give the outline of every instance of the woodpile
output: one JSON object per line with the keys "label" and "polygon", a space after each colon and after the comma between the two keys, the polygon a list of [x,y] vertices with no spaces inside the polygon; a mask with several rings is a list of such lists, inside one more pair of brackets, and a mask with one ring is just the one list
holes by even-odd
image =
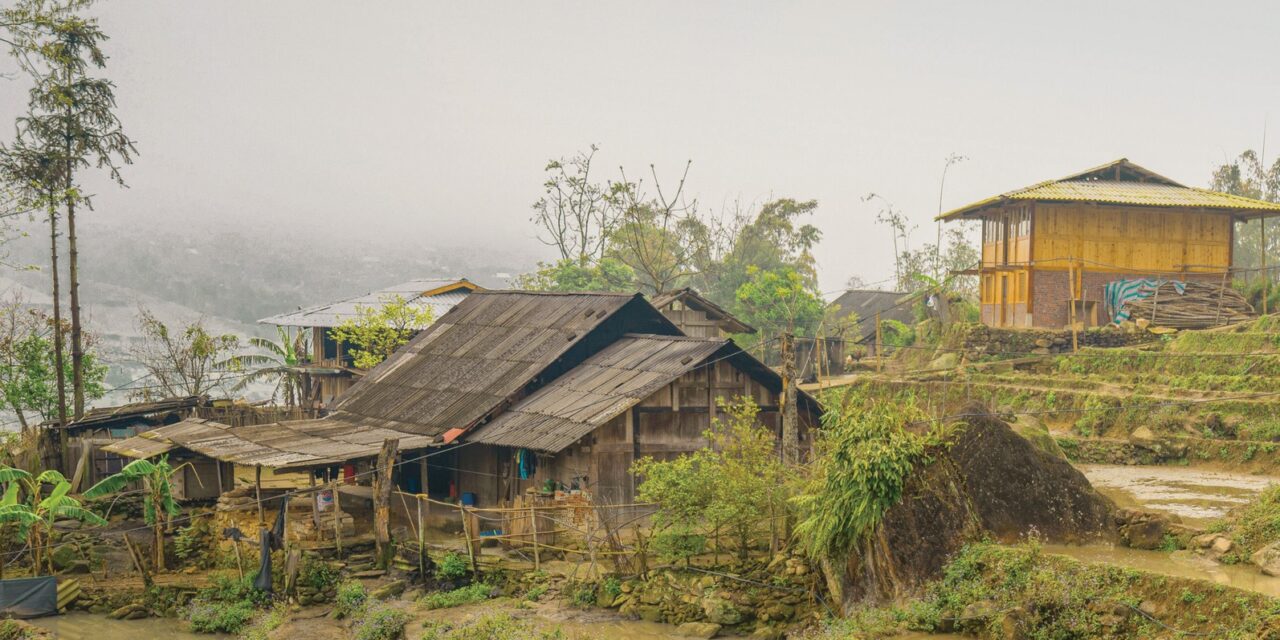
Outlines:
{"label": "woodpile", "polygon": [[1179,294],[1173,282],[1165,282],[1151,295],[1141,300],[1125,303],[1132,321],[1147,320],[1152,326],[1167,327],[1177,329],[1201,329],[1244,322],[1256,318],[1256,312],[1240,293],[1231,288],[1205,282],[1187,281],[1185,285],[1185,293]]}
{"label": "woodpile", "polygon": [[235,511],[256,510],[256,501],[253,487],[240,487],[223,493],[219,497],[216,506],[216,510],[224,512],[231,511]]}

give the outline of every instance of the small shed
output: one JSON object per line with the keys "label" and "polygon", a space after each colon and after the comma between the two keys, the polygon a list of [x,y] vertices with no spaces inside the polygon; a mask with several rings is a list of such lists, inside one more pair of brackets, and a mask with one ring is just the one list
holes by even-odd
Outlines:
{"label": "small shed", "polygon": [[1272,203],[1184,185],[1122,158],[1085,171],[996,195],[940,215],[941,221],[972,220],[982,222],[982,256],[979,268],[982,321],[990,327],[1063,327],[1075,322],[1089,326],[1107,322],[1104,289],[1112,281],[1145,279],[1207,282],[1221,287],[1229,284],[1235,223],[1280,215],[1280,203]]}
{"label": "small shed", "polygon": [[[72,479],[79,478],[81,488],[85,488],[119,471],[130,461],[112,451],[110,445],[163,426],[176,423],[194,414],[199,409],[211,405],[209,398],[202,396],[184,396],[153,401],[132,403],[113,407],[91,408],[80,419],[69,423],[65,428],[68,435],[68,457],[66,471]],[[60,468],[64,465],[50,465]]]}
{"label": "small shed", "polygon": [[434,318],[440,318],[468,295],[481,287],[463,278],[443,279],[432,278],[413,280],[376,291],[261,319],[260,323],[311,331],[311,354],[302,368],[309,379],[311,409],[327,409],[336,398],[349,388],[363,372],[352,368],[352,359],[345,346],[330,338],[330,330],[359,317],[359,308],[376,308],[397,297],[404,299],[408,303],[430,309]]}
{"label": "small shed", "polygon": [[836,318],[842,321],[851,316],[855,316],[857,324],[855,336],[850,336],[850,341],[865,344],[873,355],[874,353],[876,326],[876,319],[878,315],[882,322],[889,320],[910,324],[914,321],[913,308],[907,301],[908,294],[903,292],[862,289],[849,289],[831,303],[836,309]]}

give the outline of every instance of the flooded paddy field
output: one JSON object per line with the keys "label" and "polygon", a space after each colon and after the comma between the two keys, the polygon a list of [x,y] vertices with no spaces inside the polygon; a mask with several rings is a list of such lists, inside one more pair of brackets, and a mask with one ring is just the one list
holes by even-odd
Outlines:
{"label": "flooded paddy field", "polygon": [[1152,511],[1177,515],[1188,525],[1201,526],[1225,516],[1233,509],[1248,503],[1270,484],[1280,483],[1280,478],[1268,476],[1174,466],[1139,466],[1082,464],[1077,466],[1095,488],[1122,507],[1138,507]]}

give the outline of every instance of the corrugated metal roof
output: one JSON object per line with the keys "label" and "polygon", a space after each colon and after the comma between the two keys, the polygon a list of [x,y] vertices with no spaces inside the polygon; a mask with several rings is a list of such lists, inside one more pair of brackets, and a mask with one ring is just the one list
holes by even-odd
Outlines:
{"label": "corrugated metal roof", "polygon": [[307,327],[337,327],[347,320],[358,318],[357,307],[375,308],[398,296],[413,304],[432,309],[434,318],[440,318],[460,302],[472,291],[480,287],[464,279],[417,279],[384,289],[345,299],[292,312],[272,316],[259,320],[260,323],[282,326]]}
{"label": "corrugated metal roof", "polygon": [[[1233,213],[1244,218],[1263,217],[1280,215],[1280,203],[1274,203],[1198,188],[1180,185],[1125,160],[1121,160],[1058,180],[1047,181],[991,197],[942,214],[938,218],[945,220],[956,219],[1011,202],[1077,202],[1165,208],[1186,208],[1207,209]],[[1106,179],[1113,173],[1117,176],[1129,176],[1129,179]]]}
{"label": "corrugated metal roof", "polygon": [[831,304],[838,306],[837,316],[842,319],[853,313],[857,314],[859,340],[875,333],[875,318],[877,312],[881,313],[881,320],[894,320],[910,324],[914,322],[914,314],[911,305],[902,302],[909,294],[901,292],[873,290],[847,290]]}
{"label": "corrugated metal roof", "polygon": [[132,458],[148,458],[180,447],[211,458],[239,465],[253,466],[257,465],[278,469],[312,467],[377,456],[385,439],[398,439],[401,450],[420,449],[434,445],[434,438],[376,428],[361,424],[326,418],[320,419],[235,427],[204,419],[190,419],[171,425],[160,427],[103,447],[107,451]]}
{"label": "corrugated metal roof", "polygon": [[502,413],[464,438],[468,441],[531,449],[555,453],[562,450],[709,359],[713,355],[732,344],[729,340],[647,335],[627,335],[586,360],[580,365]]}
{"label": "corrugated metal roof", "polygon": [[[514,291],[476,291],[381,364],[371,370],[335,402],[333,418],[410,433],[435,436],[453,428],[468,429],[506,403],[518,400],[520,394],[540,379],[552,379],[623,333],[634,332],[676,334],[680,331],[638,294],[552,293]],[[586,337],[616,316],[607,336],[575,350]]]}

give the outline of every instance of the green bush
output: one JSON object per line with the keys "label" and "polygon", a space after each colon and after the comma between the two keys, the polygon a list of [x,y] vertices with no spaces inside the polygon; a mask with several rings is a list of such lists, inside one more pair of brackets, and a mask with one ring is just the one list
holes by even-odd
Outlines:
{"label": "green bush", "polygon": [[404,630],[409,618],[404,612],[385,605],[378,605],[366,610],[354,627],[354,640],[398,640],[404,637]]}
{"label": "green bush", "polygon": [[617,578],[611,576],[604,581],[601,588],[602,593],[607,599],[610,604],[621,595],[622,591],[621,581]]}
{"label": "green bush", "polygon": [[298,580],[298,585],[309,587],[322,592],[336,585],[340,579],[339,573],[327,563],[319,560],[307,559],[303,563],[299,571]]}
{"label": "green bush", "polygon": [[454,552],[449,552],[437,563],[436,574],[440,579],[447,580],[453,580],[465,577],[469,572],[469,567],[466,558],[459,554]]}
{"label": "green bush", "polygon": [[500,613],[482,617],[476,620],[462,623],[428,622],[425,626],[422,640],[563,640],[567,637],[558,628],[551,630],[538,630],[528,621],[517,619],[508,614]]}
{"label": "green bush", "polygon": [[438,609],[455,607],[482,601],[488,599],[492,589],[489,585],[482,583],[476,583],[449,591],[428,593],[418,601],[427,609]]}
{"label": "green bush", "polygon": [[25,640],[32,637],[27,628],[12,620],[2,620],[0,623],[0,640]]}
{"label": "green bush", "polygon": [[217,633],[238,634],[257,614],[257,609],[250,603],[245,601],[237,602],[214,602],[197,600],[192,603],[187,612],[187,618],[193,631],[199,633]]}
{"label": "green bush", "polygon": [[597,592],[594,584],[584,584],[577,587],[571,594],[571,604],[576,607],[583,608],[587,608],[595,605],[597,601]]}
{"label": "green bush", "polygon": [[334,604],[334,615],[339,618],[352,616],[363,610],[368,598],[368,593],[361,583],[354,581],[348,581],[339,585]]}
{"label": "green bush", "polygon": [[683,562],[688,563],[690,559],[704,552],[707,545],[707,536],[695,533],[688,527],[678,526],[655,534],[652,540],[652,547],[659,557],[670,562]]}
{"label": "green bush", "polygon": [[256,575],[249,575],[241,579],[218,575],[213,578],[211,586],[200,591],[185,611],[192,630],[202,633],[239,633],[258,614],[258,610],[270,602],[270,594],[253,588],[253,581]]}
{"label": "green bush", "polygon": [[884,345],[895,348],[908,347],[913,345],[917,339],[913,328],[900,321],[889,319],[881,321],[881,340]]}
{"label": "green bush", "polygon": [[267,640],[270,633],[281,626],[285,622],[287,611],[287,605],[280,603],[258,617],[253,623],[241,636],[244,640]]}

